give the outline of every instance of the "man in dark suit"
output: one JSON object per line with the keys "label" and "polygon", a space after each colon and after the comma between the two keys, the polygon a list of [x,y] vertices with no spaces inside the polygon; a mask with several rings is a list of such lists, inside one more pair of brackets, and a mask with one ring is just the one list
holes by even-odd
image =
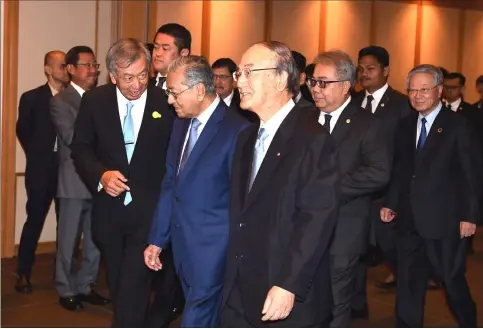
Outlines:
{"label": "man in dark suit", "polygon": [[215,88],[218,95],[226,104],[230,108],[233,104],[233,108],[239,109],[240,100],[240,96],[238,91],[236,88],[236,83],[234,80],[233,74],[237,69],[237,65],[232,59],[228,58],[220,58],[213,62],[211,67],[213,71],[215,83]]}
{"label": "man in dark suit", "polygon": [[432,269],[444,284],[448,305],[455,316],[460,327],[476,327],[476,306],[472,299],[465,276],[466,268],[467,239],[475,233],[476,225],[480,210],[482,157],[474,129],[467,119],[454,113],[442,105],[440,99],[443,88],[443,77],[441,71],[432,65],[421,65],[412,69],[408,76],[408,93],[411,104],[418,113],[412,114],[401,122],[396,145],[395,165],[389,191],[381,212],[381,219],[386,222],[396,220],[398,233],[398,263],[396,304],[397,326],[404,327],[422,327],[424,315],[424,303],[428,277]]}
{"label": "man in dark suit", "polygon": [[306,58],[300,53],[296,51],[291,52],[297,66],[298,73],[299,79],[299,85],[300,89],[299,93],[295,97],[295,103],[298,103],[299,100],[303,98],[310,103],[314,104],[314,99],[313,101],[312,95],[307,84],[307,77],[305,72],[306,64]]}
{"label": "man in dark suit", "polygon": [[483,110],[483,75],[480,75],[477,79],[475,85],[476,85],[476,89],[480,96],[480,99],[476,102],[473,105]]}
{"label": "man in dark suit", "polygon": [[18,252],[17,277],[15,291],[27,293],[32,293],[32,286],[30,281],[32,269],[35,261],[35,253],[45,220],[53,200],[56,205],[56,214],[58,209],[56,196],[58,168],[58,162],[56,140],[56,133],[50,117],[49,107],[50,99],[61,90],[69,81],[69,77],[65,67],[65,53],[61,51],[49,51],[44,58],[44,72],[47,78],[47,83],[39,87],[24,93],[20,98],[18,118],[16,129],[18,139],[25,153],[26,158],[25,185],[27,196],[27,202],[26,206],[27,218],[22,230]]}
{"label": "man in dark suit", "polygon": [[[52,120],[56,129],[58,140],[59,157],[60,161],[57,194],[60,204],[57,243],[55,282],[56,289],[59,295],[59,303],[67,310],[74,311],[83,309],[83,302],[99,305],[107,304],[108,300],[97,293],[90,286],[96,283],[99,270],[100,254],[92,238],[91,222],[92,206],[92,196],[76,171],[71,155],[70,146],[74,132],[74,127],[82,96],[84,92],[94,87],[97,80],[97,71],[99,67],[92,49],[86,46],[76,46],[68,51],[65,58],[67,70],[71,78],[70,84],[63,90],[52,98],[50,109]],[[79,271],[77,271],[76,251],[81,237],[83,246],[82,255],[82,261]]]}
{"label": "man in dark suit", "polygon": [[256,113],[260,117],[261,125],[253,125],[239,134],[234,161],[230,216],[230,235],[222,306],[221,327],[311,327],[328,325],[332,306],[332,299],[329,266],[329,245],[336,219],[339,190],[339,180],[335,145],[327,132],[313,120],[313,113],[295,104],[292,99],[298,92],[297,69],[288,47],[278,42],[263,42],[251,46],[243,56],[236,75],[241,98],[241,107]]}
{"label": "man in dark suit", "polygon": [[[364,108],[368,113],[372,113],[381,123],[383,130],[384,137],[388,142],[389,149],[392,157],[392,152],[395,142],[395,138],[400,120],[412,113],[407,96],[393,89],[387,82],[390,72],[390,56],[385,48],[378,46],[369,46],[359,50],[358,61],[358,79],[360,84],[364,89],[353,97],[353,103],[357,106]],[[387,189],[383,187],[373,195],[369,216],[370,233],[369,238],[370,244],[364,260],[361,261],[356,281],[356,295],[353,301],[353,309],[352,316],[355,318],[368,316],[368,311],[366,291],[366,265],[364,261],[370,262],[381,253],[388,262],[391,272],[395,272],[397,265],[397,255],[395,239],[395,228],[394,223],[381,223],[379,213],[382,205],[383,197]],[[391,274],[383,282],[376,282],[376,286],[386,289],[395,287],[395,277]]]}
{"label": "man in dark suit", "polygon": [[[171,248],[165,248],[163,254],[163,271],[154,274],[154,281],[155,297],[151,309],[149,313],[147,325],[155,328],[164,327],[168,327],[170,323],[181,314],[184,303],[184,298],[181,285],[175,271]],[[184,26],[174,23],[169,23],[161,26],[157,31],[153,41],[152,64],[152,68],[155,74],[149,81],[149,86],[155,86],[162,89],[164,101],[171,111],[175,109],[168,102],[166,94],[166,79],[169,65],[177,58],[190,55],[191,49],[191,33]]]}
{"label": "man in dark suit", "polygon": [[[167,81],[170,104],[174,106],[179,118],[174,124],[167,157],[166,173],[150,233],[149,245],[145,252],[145,264],[153,270],[162,270],[162,264],[158,256],[170,241],[173,249],[175,265],[183,287],[186,301],[182,321],[182,327],[219,327],[222,289],[229,230],[229,197],[234,148],[239,131],[247,126],[248,122],[235,111],[231,111],[222,99],[216,92],[214,75],[208,62],[203,57],[195,56],[178,57],[170,66]],[[200,214],[204,214],[203,218],[200,222]]]}
{"label": "man in dark suit", "polygon": [[373,194],[385,187],[390,178],[391,160],[388,143],[381,125],[381,121],[370,112],[351,102],[350,90],[356,83],[356,67],[349,55],[341,51],[329,51],[316,56],[314,75],[309,81],[315,104],[319,110],[313,118],[329,131],[336,143],[339,155],[339,171],[341,175],[342,194],[336,228],[330,251],[331,257],[331,277],[334,302],[332,327],[348,327],[350,322],[352,301],[355,291],[355,281],[360,259],[367,247],[367,238],[369,226],[368,218]]}
{"label": "man in dark suit", "polygon": [[94,238],[106,263],[109,291],[114,304],[114,327],[144,327],[148,308],[151,273],[144,263],[143,255],[147,238],[165,170],[165,158],[172,127],[174,115],[169,109],[160,88],[148,87],[150,58],[150,54],[143,44],[133,39],[122,39],[112,45],[107,54],[106,61],[112,83],[86,92],[83,96],[79,113],[76,122],[74,137],[71,147],[74,163],[79,174],[90,190],[93,196],[92,230]]}

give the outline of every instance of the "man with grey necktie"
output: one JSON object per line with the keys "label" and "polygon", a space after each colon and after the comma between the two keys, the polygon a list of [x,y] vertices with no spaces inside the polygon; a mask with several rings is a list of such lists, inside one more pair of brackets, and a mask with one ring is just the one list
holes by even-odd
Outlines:
{"label": "man with grey necktie", "polygon": [[148,88],[149,77],[148,72],[151,61],[150,52],[136,39],[122,39],[112,45],[107,54],[106,61],[112,83],[87,91],[83,96],[75,127],[74,138],[71,146],[74,163],[79,174],[86,184],[93,196],[93,212],[92,231],[106,264],[109,289],[114,306],[113,327],[145,327],[150,293],[152,272],[144,265],[143,253],[165,170],[165,157],[174,117],[173,113],[169,110],[162,90],[153,86]]}

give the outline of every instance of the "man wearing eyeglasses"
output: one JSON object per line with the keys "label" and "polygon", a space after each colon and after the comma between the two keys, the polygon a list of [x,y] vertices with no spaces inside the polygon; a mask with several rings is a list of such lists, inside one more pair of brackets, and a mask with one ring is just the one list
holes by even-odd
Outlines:
{"label": "man wearing eyeglasses", "polygon": [[473,127],[465,117],[458,115],[444,106],[440,100],[443,89],[443,74],[439,69],[431,65],[420,65],[409,72],[407,84],[409,98],[412,106],[417,112],[410,115],[401,122],[396,144],[395,164],[388,193],[381,212],[381,219],[385,222],[397,221],[398,249],[398,262],[396,304],[397,327],[423,327],[424,303],[428,278],[433,271],[443,282],[448,304],[460,327],[476,327],[476,307],[471,295],[466,279],[466,260],[468,237],[474,235],[480,211],[480,201],[482,181],[481,169],[483,165],[480,146]]}
{"label": "man wearing eyeglasses", "polygon": [[165,170],[166,152],[171,132],[174,114],[168,107],[165,96],[160,89],[153,86],[148,87],[151,58],[149,52],[142,43],[130,38],[120,40],[113,44],[107,53],[106,62],[112,84],[101,86],[88,91],[83,95],[79,113],[76,121],[73,141],[71,145],[72,155],[76,169],[93,196],[93,209],[92,232],[106,264],[109,292],[114,304],[113,327],[145,327],[150,298],[152,273],[144,264],[143,255],[147,238]]}
{"label": "man wearing eyeglasses", "polygon": [[[91,285],[96,283],[99,269],[100,253],[93,241],[91,230],[92,198],[90,193],[76,171],[71,155],[70,146],[73,138],[75,121],[79,111],[82,95],[95,86],[97,79],[97,72],[99,67],[92,49],[86,46],[76,46],[69,50],[65,58],[66,68],[71,78],[70,84],[51,100],[50,109],[51,117],[57,133],[60,164],[59,169],[57,195],[60,201],[59,219],[57,233],[57,247],[55,273],[55,284],[61,306],[70,311],[75,311],[83,309],[83,302],[99,305],[107,304],[108,300],[91,289]],[[83,244],[82,261],[79,271],[77,271],[76,261],[76,252],[81,235]]]}
{"label": "man wearing eyeglasses", "polygon": [[221,327],[262,327],[266,326],[307,327],[327,326],[332,306],[328,248],[336,219],[339,185],[335,145],[327,132],[312,119],[312,113],[294,102],[293,97],[298,94],[299,85],[296,65],[289,48],[284,44],[272,41],[255,44],[245,52],[235,75],[241,98],[241,108],[258,114],[261,124],[254,124],[240,133],[235,152],[232,173],[229,243],[223,297]]}
{"label": "man wearing eyeglasses", "polygon": [[369,223],[368,217],[373,194],[385,187],[390,178],[391,162],[388,142],[384,136],[381,121],[370,112],[351,102],[350,89],[355,85],[356,67],[349,55],[341,51],[329,51],[316,56],[314,75],[308,82],[311,87],[313,97],[318,110],[314,117],[331,135],[337,145],[339,157],[339,170],[342,182],[342,194],[335,232],[330,251],[330,262],[332,289],[334,301],[333,318],[330,327],[349,327],[351,316],[352,299],[355,293],[355,280],[360,258],[367,248]]}
{"label": "man wearing eyeglasses", "polygon": [[65,52],[54,50],[44,55],[44,72],[47,79],[46,83],[21,95],[18,108],[18,118],[16,128],[17,137],[25,153],[26,160],[25,177],[25,187],[27,195],[26,211],[27,217],[22,229],[18,252],[17,265],[17,279],[15,285],[15,291],[23,293],[32,293],[31,279],[32,269],[35,262],[35,253],[45,220],[52,203],[54,200],[56,216],[58,221],[58,201],[56,197],[58,169],[59,164],[56,141],[56,133],[50,117],[49,106],[51,98],[63,89],[69,83],[69,76],[65,68]]}

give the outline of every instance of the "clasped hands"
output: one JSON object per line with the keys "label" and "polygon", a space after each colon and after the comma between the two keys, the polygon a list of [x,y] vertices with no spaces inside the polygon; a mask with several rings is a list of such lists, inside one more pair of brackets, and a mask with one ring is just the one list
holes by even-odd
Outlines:
{"label": "clasped hands", "polygon": [[[470,237],[471,236],[475,234],[476,230],[476,224],[464,221],[460,221],[460,238]],[[382,221],[388,223],[392,221],[397,215],[398,214],[391,209],[383,207],[380,211],[380,217]]]}

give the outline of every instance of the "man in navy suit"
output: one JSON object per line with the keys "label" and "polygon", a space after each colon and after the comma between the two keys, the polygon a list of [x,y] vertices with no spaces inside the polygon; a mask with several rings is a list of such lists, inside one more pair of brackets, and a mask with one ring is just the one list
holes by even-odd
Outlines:
{"label": "man in navy suit", "polygon": [[151,269],[157,271],[162,269],[162,250],[171,242],[176,270],[180,278],[186,301],[182,322],[183,327],[218,327],[222,295],[222,286],[229,232],[229,201],[232,157],[238,133],[249,123],[222,101],[215,91],[213,74],[210,65],[202,56],[187,56],[176,59],[168,68],[167,87],[168,102],[173,105],[179,118],[175,121],[167,155],[166,174],[162,186],[162,190],[154,217],[147,247],[144,254],[146,265]]}

